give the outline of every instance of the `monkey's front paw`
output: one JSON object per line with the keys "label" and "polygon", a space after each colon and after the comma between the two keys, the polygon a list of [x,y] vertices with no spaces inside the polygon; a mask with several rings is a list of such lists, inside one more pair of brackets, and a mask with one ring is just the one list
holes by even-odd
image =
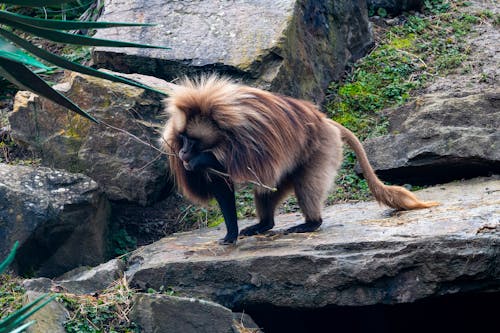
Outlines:
{"label": "monkey's front paw", "polygon": [[236,244],[236,240],[238,240],[238,230],[235,231],[237,232],[232,232],[225,235],[224,238],[219,239],[219,244],[222,245],[232,245]]}
{"label": "monkey's front paw", "polygon": [[227,236],[221,239],[220,239],[218,243],[221,245],[232,245],[236,244],[237,240],[237,237],[229,237]]}
{"label": "monkey's front paw", "polygon": [[259,223],[246,228],[241,231],[240,234],[242,236],[251,236],[264,233],[265,232],[271,229],[272,229],[273,225]]}

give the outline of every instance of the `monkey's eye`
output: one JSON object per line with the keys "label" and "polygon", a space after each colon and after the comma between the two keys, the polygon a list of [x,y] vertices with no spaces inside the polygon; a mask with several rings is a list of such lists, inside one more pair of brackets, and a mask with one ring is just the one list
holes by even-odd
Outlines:
{"label": "monkey's eye", "polygon": [[180,133],[178,136],[179,140],[185,144],[186,142],[190,140],[190,138],[185,134],[187,133]]}

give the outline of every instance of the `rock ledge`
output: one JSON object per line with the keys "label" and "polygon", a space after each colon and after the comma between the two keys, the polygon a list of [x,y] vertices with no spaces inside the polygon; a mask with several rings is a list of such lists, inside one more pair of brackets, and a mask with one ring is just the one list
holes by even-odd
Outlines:
{"label": "rock ledge", "polygon": [[[150,287],[157,289],[162,285],[172,289],[179,295],[209,299],[233,309],[244,309],[246,305],[265,304],[289,307],[319,308],[328,305],[346,305],[355,306],[381,303],[386,304],[410,302],[429,297],[471,291],[500,290],[500,190],[500,181],[497,177],[437,186],[418,193],[423,199],[440,201],[443,205],[431,209],[394,213],[371,202],[338,205],[327,208],[324,213],[324,224],[319,232],[307,234],[285,235],[278,231],[272,235],[242,238],[235,247],[221,247],[215,242],[225,231],[220,228],[178,234],[137,250],[130,258],[126,274],[131,284],[144,290]],[[297,214],[280,216],[277,226],[284,229],[301,220]]]}

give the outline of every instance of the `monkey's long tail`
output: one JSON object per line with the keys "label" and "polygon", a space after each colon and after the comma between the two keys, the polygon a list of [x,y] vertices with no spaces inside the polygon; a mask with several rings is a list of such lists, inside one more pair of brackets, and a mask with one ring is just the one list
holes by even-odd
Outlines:
{"label": "monkey's long tail", "polygon": [[439,205],[439,202],[424,202],[419,200],[414,194],[402,187],[398,186],[388,186],[382,183],[376,175],[368,160],[366,153],[359,139],[349,130],[338,123],[334,122],[335,126],[340,129],[342,137],[345,141],[354,151],[360,164],[369,187],[376,200],[392,208],[400,210],[407,210],[427,208]]}

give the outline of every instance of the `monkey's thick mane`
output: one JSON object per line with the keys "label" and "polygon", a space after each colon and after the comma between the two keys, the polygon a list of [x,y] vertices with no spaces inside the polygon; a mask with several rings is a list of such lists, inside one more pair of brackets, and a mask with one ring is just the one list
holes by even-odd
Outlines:
{"label": "monkey's thick mane", "polygon": [[[296,160],[304,161],[304,147],[308,147],[311,152],[318,146],[321,138],[317,133],[325,116],[311,103],[237,84],[226,79],[215,76],[206,76],[193,80],[185,79],[171,94],[167,100],[168,110],[171,116],[170,125],[174,132],[181,132],[193,116],[200,115],[211,120],[222,133],[226,141],[213,151],[216,157],[226,168],[228,173],[235,182],[259,181],[268,186],[276,186],[280,176],[296,168]],[[183,170],[174,169],[177,178],[185,176],[177,174]]]}

